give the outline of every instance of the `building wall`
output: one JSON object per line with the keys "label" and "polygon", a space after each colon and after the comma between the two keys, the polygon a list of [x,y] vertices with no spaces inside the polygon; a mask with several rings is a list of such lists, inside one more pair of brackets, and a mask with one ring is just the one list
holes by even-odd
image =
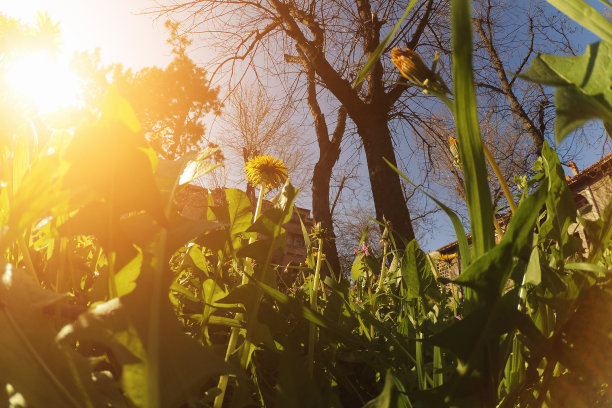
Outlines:
{"label": "building wall", "polygon": [[[612,198],[612,155],[609,155],[581,172],[568,179],[568,185],[573,194],[578,211],[583,218],[590,220],[598,219]],[[441,277],[451,280],[459,276],[461,272],[459,255],[451,261],[435,261]],[[584,256],[588,253],[589,240],[580,223],[574,223],[569,228],[570,234],[577,234],[583,241]],[[434,251],[437,256],[446,256],[458,253],[458,246],[456,242]],[[511,217],[509,212],[498,219],[503,230]],[[457,285],[450,284],[451,289]],[[496,242],[499,241],[496,236]]]}
{"label": "building wall", "polygon": [[[308,232],[312,232],[313,220],[308,209],[295,207],[290,221],[284,227],[286,231],[286,242],[285,251],[279,251],[272,257],[272,262],[279,265],[285,265],[292,263],[297,265],[305,263],[307,252],[298,212]],[[184,217],[195,220],[204,218],[208,207],[208,202],[209,190],[195,185],[187,185],[178,192],[176,196],[177,206],[180,212]],[[215,203],[219,204],[225,201],[225,192],[221,189],[217,189],[210,192]],[[268,201],[264,201],[264,210],[271,207],[272,203]]]}

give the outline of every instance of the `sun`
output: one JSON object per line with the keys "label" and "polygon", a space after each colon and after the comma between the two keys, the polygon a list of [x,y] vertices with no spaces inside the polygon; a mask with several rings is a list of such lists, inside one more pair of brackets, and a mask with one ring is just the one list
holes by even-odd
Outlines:
{"label": "sun", "polygon": [[11,90],[15,95],[36,106],[41,113],[52,113],[66,107],[81,105],[82,95],[78,77],[69,67],[67,59],[63,59],[61,54],[51,55],[46,51],[38,51],[30,53],[7,63],[6,80]]}

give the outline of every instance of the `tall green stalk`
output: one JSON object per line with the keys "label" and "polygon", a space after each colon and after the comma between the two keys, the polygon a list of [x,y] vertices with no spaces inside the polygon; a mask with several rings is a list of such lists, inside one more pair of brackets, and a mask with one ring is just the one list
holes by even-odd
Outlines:
{"label": "tall green stalk", "polygon": [[484,151],[479,128],[472,64],[472,49],[473,45],[472,30],[472,5],[470,0],[452,0],[451,6],[452,52],[454,89],[454,112],[465,187],[472,234],[472,247],[475,260],[495,246],[493,220],[493,207],[489,187]]}
{"label": "tall green stalk", "polygon": [[[318,288],[320,276],[321,261],[323,257],[322,251],[323,245],[323,239],[319,237],[318,242],[317,262],[316,263],[314,277],[310,295],[310,308],[317,311],[318,293]],[[311,321],[309,325],[308,359],[308,369],[311,376],[314,374],[314,351],[316,340],[317,329],[314,323]]]}
{"label": "tall green stalk", "polygon": [[383,284],[384,278],[385,280],[387,270],[386,269],[386,259],[388,247],[388,242],[386,239],[383,244],[383,255],[382,260],[380,277],[378,285],[375,293],[379,293],[381,291]]}

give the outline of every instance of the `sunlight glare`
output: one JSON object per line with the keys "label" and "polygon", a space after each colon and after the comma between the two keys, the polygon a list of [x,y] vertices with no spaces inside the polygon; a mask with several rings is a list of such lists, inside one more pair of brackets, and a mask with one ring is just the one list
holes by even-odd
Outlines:
{"label": "sunlight glare", "polygon": [[11,63],[6,74],[8,83],[15,94],[20,96],[37,106],[41,113],[48,113],[55,112],[62,108],[79,105],[81,101],[81,91],[77,75],[69,67],[67,61],[58,57],[54,58],[44,51],[27,54]]}

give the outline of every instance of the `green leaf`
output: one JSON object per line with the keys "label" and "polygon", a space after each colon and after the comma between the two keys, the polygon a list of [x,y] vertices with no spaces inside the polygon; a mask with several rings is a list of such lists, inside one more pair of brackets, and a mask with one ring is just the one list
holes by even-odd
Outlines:
{"label": "green leaf", "polygon": [[524,284],[539,285],[541,281],[541,276],[542,274],[540,266],[539,250],[537,246],[534,247],[530,256],[529,260],[523,281]]}
{"label": "green leaf", "polygon": [[293,205],[298,194],[298,190],[293,187],[288,179],[279,194],[271,200],[274,207],[280,209],[282,212],[282,218],[280,222],[280,226],[289,223],[291,220],[293,212]]}
{"label": "green leaf", "polygon": [[60,345],[54,340],[57,334],[52,317],[45,314],[45,309],[58,304],[65,296],[44,289],[23,270],[13,270],[12,265],[3,266],[0,282],[0,347],[0,384],[11,383],[24,397],[28,406],[45,407],[92,407],[107,406],[107,402],[93,382],[89,362],[82,356],[74,351],[71,345]]}
{"label": "green leaf", "polygon": [[212,305],[216,303],[219,300],[225,297],[228,293],[224,286],[220,285],[213,279],[206,279],[202,284],[202,297],[205,304],[204,309],[202,313],[202,321],[209,321],[210,318],[215,309]]}
{"label": "green leaf", "polygon": [[320,393],[321,388],[314,377],[309,374],[303,357],[297,353],[292,351],[283,351],[279,357],[280,363],[278,377],[278,381],[275,387],[276,391],[276,407],[282,407],[293,408],[322,407],[328,405],[323,403],[322,397]]}
{"label": "green leaf", "polygon": [[215,164],[210,158],[221,149],[217,148],[211,148],[209,147],[202,151],[196,153],[194,158],[187,161],[184,165],[178,181],[178,185],[183,185],[191,182],[219,167],[222,164]]}
{"label": "green leaf", "polygon": [[540,241],[548,239],[554,239],[562,245],[566,242],[568,237],[567,230],[570,224],[575,221],[577,211],[571,190],[569,188],[565,179],[563,170],[557,155],[547,142],[544,142],[542,152],[543,166],[548,182],[548,193],[546,203],[546,208],[547,214],[546,219],[540,228],[539,235]]}
{"label": "green leaf", "polygon": [[376,64],[387,47],[392,40],[411,10],[417,2],[419,0],[411,0],[403,14],[399,20],[392,29],[379,44],[357,76],[352,86],[354,88],[364,81],[367,76]]}
{"label": "green leaf", "polygon": [[224,224],[203,219],[195,220],[189,219],[182,216],[177,213],[173,213],[169,218],[168,224],[166,246],[166,254],[173,254],[177,249],[198,237],[209,231],[224,227]]}
{"label": "green leaf", "polygon": [[365,255],[361,253],[357,254],[353,262],[351,269],[351,276],[354,282],[357,282],[363,272],[363,271],[367,269],[367,264],[364,260]]}
{"label": "green leaf", "polygon": [[487,170],[479,127],[472,67],[472,11],[471,0],[451,0],[452,53],[454,90],[454,113],[466,193],[466,198],[470,220],[472,236],[472,249],[476,258],[482,255],[495,245],[493,221],[494,212],[489,188]]}
{"label": "green leaf", "polygon": [[160,225],[165,225],[165,217],[160,193],[155,181],[152,164],[147,154],[143,149],[147,147],[146,141],[141,133],[135,133],[123,124],[112,120],[114,115],[107,115],[103,112],[103,117],[94,124],[85,124],[78,128],[64,158],[72,165],[63,181],[69,189],[82,188],[94,197],[105,202],[109,206],[112,216],[116,218],[128,212],[144,210],[153,216]]}
{"label": "green leaf", "polygon": [[502,241],[485,255],[479,258],[462,273],[454,282],[476,289],[489,304],[501,295],[511,271],[513,256],[525,256],[526,251],[531,249],[533,242],[533,235],[540,208],[544,205],[547,195],[546,187],[542,186],[521,202],[510,223]]}
{"label": "green leaf", "polygon": [[127,101],[127,100],[122,97],[119,92],[117,86],[111,85],[108,89],[102,104],[102,111],[104,116],[110,121],[120,123],[124,125],[132,132],[140,132],[142,128],[133,109]]}
{"label": "green leaf", "polygon": [[391,370],[387,370],[383,388],[380,394],[374,399],[368,402],[363,408],[405,408],[412,407],[409,400],[407,402],[406,399],[405,392],[399,392],[397,385],[397,381],[392,374]]}
{"label": "green leaf", "polygon": [[[593,7],[583,0],[546,0],[552,5],[581,25],[591,31],[605,41],[612,44],[612,24],[600,13]],[[610,7],[610,3],[606,1],[603,3]]]}
{"label": "green leaf", "polygon": [[598,118],[603,120],[605,125],[612,122],[612,89],[609,82],[612,77],[612,43],[600,42],[588,46],[584,55],[567,57],[540,54],[534,58],[528,70],[519,77],[529,81],[553,86],[557,88],[555,92],[555,103],[557,114],[555,125],[555,138],[557,143],[561,143],[567,134],[589,120]]}
{"label": "green leaf", "polygon": [[609,273],[608,269],[603,266],[597,264],[582,262],[578,262],[576,263],[568,263],[565,265],[565,269],[581,271],[586,272],[590,272],[595,273],[599,277],[606,277]]}
{"label": "green leaf", "polygon": [[416,240],[412,240],[407,246],[405,251],[404,258],[401,269],[402,275],[402,280],[405,290],[405,295],[407,300],[422,297],[426,291],[435,281],[429,262],[425,253],[419,247]]}
{"label": "green leaf", "polygon": [[195,245],[188,248],[187,253],[190,258],[193,262],[196,267],[208,275],[208,264],[200,246]]}
{"label": "green leaf", "polygon": [[[590,261],[595,261],[600,258],[603,251],[607,248],[612,236],[612,200],[607,204],[602,213],[600,219],[589,223],[587,220],[582,220],[585,225],[585,229],[589,236],[593,237],[591,250],[589,256]],[[594,224],[598,227],[596,229],[592,228],[587,229],[588,226]]]}
{"label": "green leaf", "polygon": [[63,178],[70,167],[66,162],[61,160],[59,154],[53,154],[41,158],[35,162],[25,175],[20,184],[19,189],[9,202],[9,195],[6,188],[2,188],[2,195],[0,199],[4,200],[2,211],[2,218],[8,217],[7,227],[0,231],[0,249],[8,245],[17,237],[39,220],[50,215],[55,216],[65,214],[65,210],[71,200],[76,206],[85,201],[83,197],[75,197],[74,191],[62,187]]}
{"label": "green leaf", "polygon": [[115,283],[117,292],[116,295],[120,297],[132,292],[136,286],[136,282],[141,270],[143,260],[143,256],[140,250],[137,255],[118,272],[115,274]]}
{"label": "green leaf", "polygon": [[[120,378],[125,395],[138,407],[149,407],[154,405],[155,401],[151,402],[151,395],[158,395],[159,407],[180,406],[192,397],[197,398],[203,385],[230,371],[224,360],[210,350],[203,347],[185,334],[184,327],[179,323],[167,296],[161,298],[162,303],[158,310],[157,319],[152,321],[150,307],[152,296],[153,274],[157,273],[145,260],[143,270],[136,289],[127,295],[98,305],[88,312],[81,315],[77,321],[63,329],[58,337],[63,343],[70,344],[76,341],[82,344],[101,345],[110,352],[121,373]],[[153,329],[159,334],[155,339],[150,336]],[[156,343],[157,349],[153,349],[152,339]],[[150,374],[157,373],[157,377]]]}
{"label": "green leaf", "polygon": [[[457,369],[459,376],[455,376],[445,385],[451,385],[451,392],[455,393],[455,397],[461,394],[470,378],[486,376],[486,367],[489,367],[490,361],[485,361],[483,350],[493,344],[498,344],[501,336],[518,328],[533,342],[541,341],[543,337],[530,318],[517,310],[517,295],[518,289],[509,292],[492,304],[486,307],[475,310],[470,314],[462,319],[455,322],[426,340],[427,343],[439,346],[452,351],[462,362]],[[456,405],[447,401],[448,406],[477,406],[473,404],[467,405]]]}
{"label": "green leaf", "polygon": [[225,192],[228,205],[228,211],[229,217],[228,221],[230,234],[233,236],[246,231],[250,227],[253,217],[251,202],[245,192],[237,189],[226,189]]}
{"label": "green leaf", "polygon": [[337,338],[349,344],[362,346],[363,344],[361,340],[348,330],[329,320],[324,316],[308,307],[301,304],[298,300],[291,298],[285,294],[261,282],[253,280],[255,285],[262,289],[264,293],[281,304],[287,307],[297,316],[314,323],[318,326]]}
{"label": "green leaf", "polygon": [[[61,235],[69,237],[80,235],[90,235],[94,236],[98,239],[106,254],[116,253],[115,265],[118,269],[125,265],[137,255],[137,252],[133,245],[134,239],[128,236],[121,223],[119,217],[113,217],[111,214],[111,207],[105,203],[97,201],[90,204],[80,209],[76,215],[66,221],[59,229]],[[155,224],[147,224],[147,226],[155,227]]]}

